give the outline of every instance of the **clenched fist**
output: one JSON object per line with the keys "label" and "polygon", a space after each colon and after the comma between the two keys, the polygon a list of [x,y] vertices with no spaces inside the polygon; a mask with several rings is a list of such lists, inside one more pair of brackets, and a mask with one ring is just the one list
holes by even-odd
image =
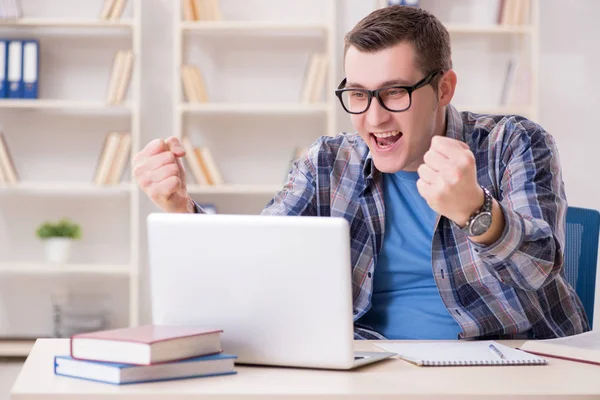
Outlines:
{"label": "clenched fist", "polygon": [[424,155],[424,163],[418,169],[419,179],[416,184],[419,192],[433,210],[462,226],[466,224],[470,216],[482,206],[484,201],[484,193],[482,188],[478,185],[475,158],[468,145],[463,142],[451,138],[440,136],[434,136],[430,148]]}
{"label": "clenched fist", "polygon": [[158,207],[167,212],[194,212],[192,201],[187,191],[185,172],[180,158],[185,155],[185,150],[176,137],[171,137],[166,140],[156,139],[147,144],[145,148],[134,156],[132,160],[132,173],[140,187]]}

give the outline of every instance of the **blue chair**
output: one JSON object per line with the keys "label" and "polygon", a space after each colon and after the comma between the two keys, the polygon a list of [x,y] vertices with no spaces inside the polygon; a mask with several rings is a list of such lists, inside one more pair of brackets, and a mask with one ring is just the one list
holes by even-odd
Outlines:
{"label": "blue chair", "polygon": [[575,289],[583,304],[591,327],[593,322],[597,260],[598,260],[598,244],[600,233],[600,213],[596,210],[574,207],[568,207],[566,219],[566,232],[565,249],[564,272],[566,277],[569,282]]}

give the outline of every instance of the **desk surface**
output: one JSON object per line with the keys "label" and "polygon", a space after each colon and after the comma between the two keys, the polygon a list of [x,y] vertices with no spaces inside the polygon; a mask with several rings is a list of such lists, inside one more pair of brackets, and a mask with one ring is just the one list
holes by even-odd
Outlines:
{"label": "desk surface", "polygon": [[[600,366],[549,358],[549,364],[544,366],[435,367],[418,367],[395,357],[381,362],[350,371],[334,371],[248,366],[235,366],[239,374],[224,376],[118,386],[53,375],[53,355],[68,354],[68,339],[38,339],[24,365],[11,391],[11,400],[79,399],[84,398],[120,400],[125,399],[243,399],[267,399],[292,397],[296,399],[336,399],[349,398],[370,400],[398,398],[440,399],[458,399],[487,397],[513,399],[545,399],[600,398]],[[378,351],[371,341],[355,341],[356,350]],[[515,346],[523,342],[504,341],[500,343]]]}

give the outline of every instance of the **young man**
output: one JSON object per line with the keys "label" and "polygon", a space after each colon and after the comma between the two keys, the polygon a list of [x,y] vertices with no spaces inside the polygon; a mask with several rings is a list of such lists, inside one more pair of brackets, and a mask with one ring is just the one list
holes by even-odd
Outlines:
{"label": "young man", "polygon": [[[453,339],[552,338],[580,333],[590,329],[582,304],[562,274],[565,231],[566,200],[556,145],[551,135],[535,123],[519,116],[480,115],[458,111],[450,104],[458,79],[453,71],[448,32],[434,16],[418,8],[390,6],[367,15],[345,38],[345,76],[336,93],[358,133],[320,138],[294,166],[285,185],[265,207],[264,215],[344,216],[351,224],[351,250],[356,338],[379,339]],[[185,154],[176,138],[152,141],[134,159],[134,176],[153,201],[166,212],[203,212],[186,192],[184,171],[179,158]]]}

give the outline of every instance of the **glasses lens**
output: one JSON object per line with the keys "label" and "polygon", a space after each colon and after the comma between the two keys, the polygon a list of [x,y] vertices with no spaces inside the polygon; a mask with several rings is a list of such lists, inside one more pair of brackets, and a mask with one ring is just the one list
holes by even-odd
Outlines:
{"label": "glasses lens", "polygon": [[390,88],[380,92],[380,97],[384,105],[389,109],[395,111],[404,111],[410,107],[410,97],[409,93],[405,89],[397,88]]}
{"label": "glasses lens", "polygon": [[358,90],[347,90],[342,93],[341,98],[344,106],[349,112],[358,113],[364,112],[367,109],[369,101],[368,100],[368,93]]}

